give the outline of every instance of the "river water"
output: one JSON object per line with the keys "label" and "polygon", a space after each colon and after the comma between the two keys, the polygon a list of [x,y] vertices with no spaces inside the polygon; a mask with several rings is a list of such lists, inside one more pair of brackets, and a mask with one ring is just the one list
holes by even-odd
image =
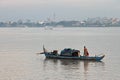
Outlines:
{"label": "river water", "polygon": [[[119,80],[120,78],[120,60],[119,62],[120,56],[120,28],[118,27],[98,28],[94,27],[88,28],[90,27],[86,28],[53,28],[53,30],[46,29],[42,28],[0,28],[0,80]],[[59,51],[65,48],[70,48],[79,49],[81,52],[81,56],[83,53],[83,46],[85,45],[88,49],[91,56],[102,54],[106,55],[104,59],[100,62],[85,61],[73,60],[62,60],[50,59],[46,59],[44,55],[39,55],[35,53],[42,52],[42,48],[43,44],[48,51],[52,51],[54,49]]]}

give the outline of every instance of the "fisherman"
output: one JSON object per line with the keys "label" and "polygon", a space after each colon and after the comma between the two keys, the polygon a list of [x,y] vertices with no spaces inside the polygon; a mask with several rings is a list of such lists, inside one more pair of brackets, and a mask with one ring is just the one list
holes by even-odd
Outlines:
{"label": "fisherman", "polygon": [[89,56],[88,50],[87,49],[85,45],[84,47],[84,56]]}

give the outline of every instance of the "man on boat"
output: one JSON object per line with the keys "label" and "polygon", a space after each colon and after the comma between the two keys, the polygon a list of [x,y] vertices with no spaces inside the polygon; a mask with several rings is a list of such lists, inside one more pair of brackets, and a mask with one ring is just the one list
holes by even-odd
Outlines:
{"label": "man on boat", "polygon": [[87,49],[85,45],[84,47],[84,56],[89,56],[88,50]]}

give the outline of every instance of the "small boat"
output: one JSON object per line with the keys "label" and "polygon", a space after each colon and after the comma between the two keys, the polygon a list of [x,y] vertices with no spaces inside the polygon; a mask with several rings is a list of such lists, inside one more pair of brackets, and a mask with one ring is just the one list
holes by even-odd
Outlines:
{"label": "small boat", "polygon": [[46,58],[57,59],[68,59],[81,60],[95,61],[101,61],[105,56],[106,55],[96,56],[84,56],[80,55],[80,51],[78,50],[73,49],[69,48],[66,48],[61,51],[59,55],[57,50],[53,50],[52,52],[48,52],[44,47],[43,45],[43,52],[39,54],[45,54]]}
{"label": "small boat", "polygon": [[45,26],[45,28],[43,29],[48,30],[53,30],[53,26]]}

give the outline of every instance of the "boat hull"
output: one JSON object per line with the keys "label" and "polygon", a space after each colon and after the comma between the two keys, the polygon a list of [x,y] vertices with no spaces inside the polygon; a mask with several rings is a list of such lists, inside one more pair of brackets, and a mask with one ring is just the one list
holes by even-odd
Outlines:
{"label": "boat hull", "polygon": [[54,55],[49,53],[45,53],[46,58],[57,59],[68,59],[81,60],[86,60],[97,61],[101,61],[105,56],[106,55],[98,56],[100,57],[96,56],[66,56]]}

